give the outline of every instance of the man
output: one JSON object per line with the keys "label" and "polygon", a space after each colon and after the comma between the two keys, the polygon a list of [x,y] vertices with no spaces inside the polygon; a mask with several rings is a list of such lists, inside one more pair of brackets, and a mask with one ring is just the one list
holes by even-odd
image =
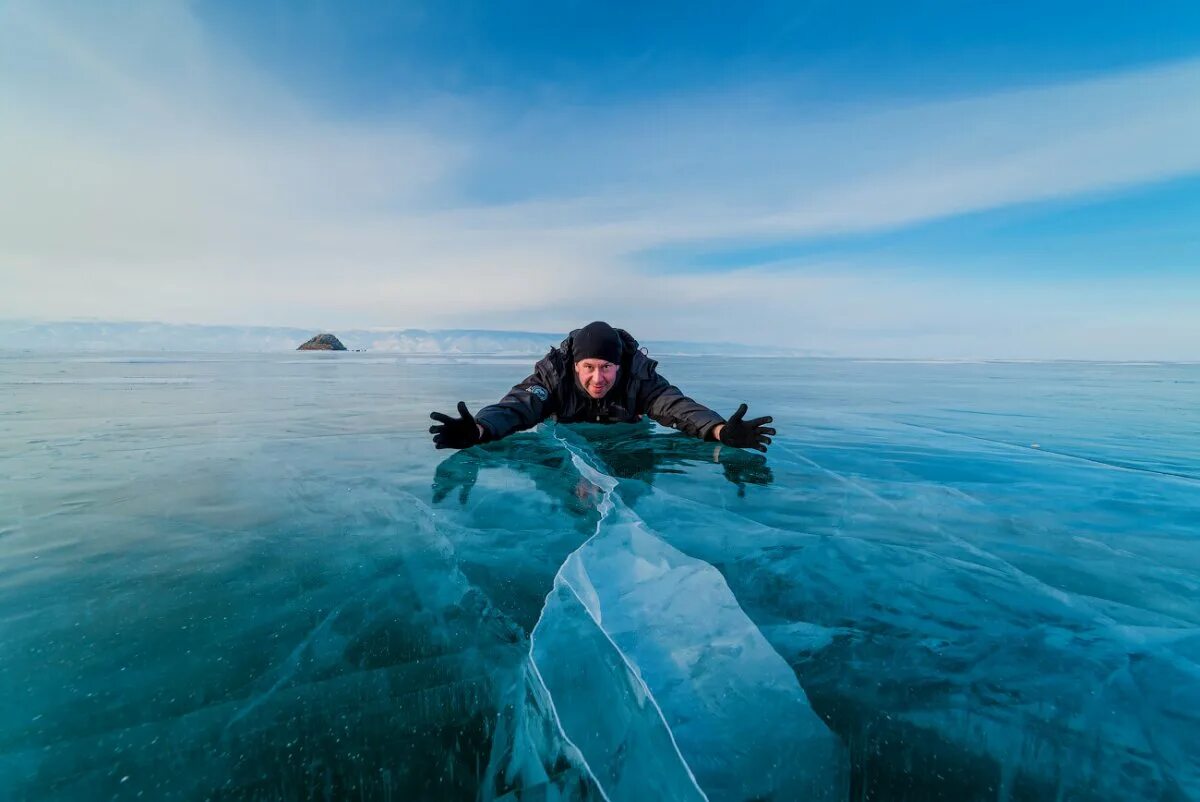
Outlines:
{"label": "man", "polygon": [[657,362],[645,354],[631,335],[599,320],[573,332],[534,366],[534,373],[517,385],[498,403],[484,408],[473,418],[463,401],[458,403],[459,419],[436,411],[429,416],[439,424],[429,427],[437,448],[464,448],[483,442],[489,442],[530,427],[551,416],[564,423],[575,422],[610,423],[639,421],[644,414],[665,426],[672,427],[699,438],[741,448],[752,448],[765,453],[776,430],[765,426],[773,421],[770,416],[744,421],[747,405],[743,403],[729,420],[688,397],[657,373]]}

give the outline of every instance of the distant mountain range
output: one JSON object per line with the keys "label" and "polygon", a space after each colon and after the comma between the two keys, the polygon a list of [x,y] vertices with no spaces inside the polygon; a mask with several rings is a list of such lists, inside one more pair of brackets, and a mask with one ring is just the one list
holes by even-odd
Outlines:
{"label": "distant mountain range", "polygon": [[[112,351],[273,352],[292,351],[321,330],[282,327],[194,325],[141,322],[71,321],[56,322],[0,321],[0,350],[69,351]],[[544,354],[548,348],[561,342],[566,333],[481,330],[361,329],[331,331],[350,349],[405,354],[462,354],[531,356]],[[798,356],[820,355],[804,350],[722,343],[673,341],[646,341],[642,344],[657,355]]]}

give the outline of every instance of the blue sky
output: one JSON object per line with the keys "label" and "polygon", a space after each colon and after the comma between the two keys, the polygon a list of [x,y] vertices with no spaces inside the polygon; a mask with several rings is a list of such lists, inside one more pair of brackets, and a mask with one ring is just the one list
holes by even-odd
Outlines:
{"label": "blue sky", "polygon": [[799,93],[811,100],[841,100],[1004,88],[1194,56],[1200,44],[1200,13],[1193,2],[1159,3],[1136,7],[1126,2],[986,3],[907,2],[903,3],[768,2],[743,5],[711,2],[611,3],[554,2],[456,3],[310,2],[246,3],[224,0],[194,6],[208,25],[231,36],[273,70],[285,72],[314,95],[341,107],[380,103],[405,91],[493,92],[528,101],[550,94],[579,102],[618,102],[708,86],[811,76]]}
{"label": "blue sky", "polygon": [[0,266],[0,316],[339,327],[399,326],[564,330],[601,316],[647,339],[738,340],[861,356],[1200,359],[1200,82],[1200,6],[1194,3],[762,3],[428,3],[314,2],[70,3],[13,1],[0,10]]}

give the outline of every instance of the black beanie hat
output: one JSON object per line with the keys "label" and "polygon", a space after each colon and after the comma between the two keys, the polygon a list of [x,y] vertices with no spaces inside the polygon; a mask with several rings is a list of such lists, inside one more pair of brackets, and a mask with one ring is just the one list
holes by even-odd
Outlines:
{"label": "black beanie hat", "polygon": [[620,364],[623,348],[622,341],[617,331],[607,323],[600,321],[596,321],[578,330],[573,339],[573,357],[576,362],[586,359],[601,359],[616,364]]}

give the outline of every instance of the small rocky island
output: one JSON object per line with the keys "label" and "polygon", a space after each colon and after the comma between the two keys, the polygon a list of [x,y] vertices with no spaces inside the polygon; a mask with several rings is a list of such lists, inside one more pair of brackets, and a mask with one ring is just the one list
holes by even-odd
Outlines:
{"label": "small rocky island", "polygon": [[323,333],[315,336],[299,346],[297,350],[304,351],[346,351],[347,349],[336,336],[328,333]]}

